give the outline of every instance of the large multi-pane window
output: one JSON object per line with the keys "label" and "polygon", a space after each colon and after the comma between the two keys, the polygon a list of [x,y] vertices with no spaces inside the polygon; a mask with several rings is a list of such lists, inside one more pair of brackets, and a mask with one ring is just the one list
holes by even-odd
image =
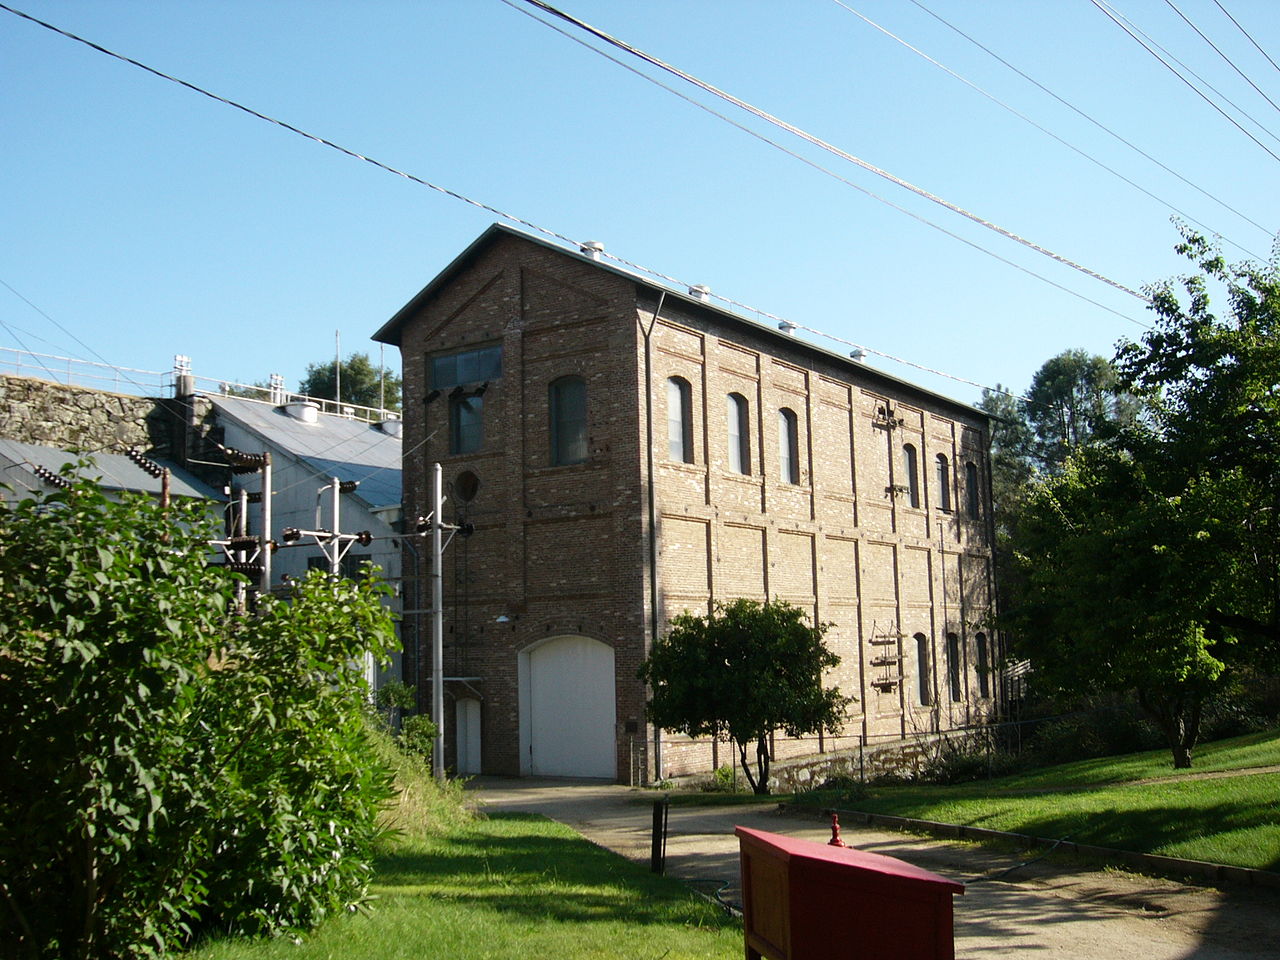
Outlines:
{"label": "large multi-pane window", "polygon": [[911,444],[904,444],[903,449],[903,462],[905,474],[905,485],[909,505],[914,508],[920,508],[920,492],[918,456],[916,448]]}
{"label": "large multi-pane window", "polygon": [[587,398],[585,381],[579,376],[566,376],[553,381],[549,388],[551,465],[566,465],[584,462],[587,458]]}
{"label": "large multi-pane window", "polygon": [[784,483],[796,484],[800,483],[798,432],[798,423],[796,414],[790,409],[784,408],[779,411],[778,423],[779,433],[779,457],[780,477]]}
{"label": "large multi-pane window", "polygon": [[977,465],[972,462],[968,462],[965,467],[966,481],[966,506],[968,517],[974,520],[980,519],[980,504],[979,473]]}
{"label": "large multi-pane window", "polygon": [[734,472],[749,475],[751,471],[749,406],[745,397],[737,393],[730,393],[727,398],[726,410],[727,418],[729,469]]}
{"label": "large multi-pane window", "polygon": [[500,345],[492,345],[430,358],[430,385],[432,389],[443,390],[461,385],[484,382],[499,379],[502,373],[502,349]]}
{"label": "large multi-pane window", "polygon": [[667,380],[667,403],[668,457],[675,462],[694,463],[692,430],[691,387],[688,381],[680,377],[672,377]]}
{"label": "large multi-pane window", "polygon": [[948,458],[943,454],[937,454],[935,462],[938,493],[938,508],[942,511],[951,512],[951,493],[950,474]]}
{"label": "large multi-pane window", "polygon": [[483,396],[479,393],[470,395],[464,394],[449,397],[449,452],[456,455],[476,452],[481,448],[483,441]]}

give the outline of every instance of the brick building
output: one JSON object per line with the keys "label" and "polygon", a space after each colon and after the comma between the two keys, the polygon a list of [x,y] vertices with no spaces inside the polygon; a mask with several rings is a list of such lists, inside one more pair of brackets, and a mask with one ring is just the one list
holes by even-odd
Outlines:
{"label": "brick building", "polygon": [[[856,699],[841,732],[798,742],[776,741],[776,758],[833,751],[981,722],[995,710],[995,649],[982,624],[993,600],[987,420],[982,412],[713,306],[697,288],[682,294],[607,264],[589,247],[573,252],[497,224],[483,234],[374,335],[402,350],[405,403],[404,509],[407,518],[429,513],[431,464],[442,463],[448,499],[444,519],[472,524],[474,535],[455,539],[445,556],[447,762],[461,772],[591,776],[638,782],[699,771],[733,759],[728,747],[654,730],[644,720],[645,689],[636,672],[654,636],[681,610],[704,612],[717,599],[781,597],[832,624],[827,642],[843,660],[832,677]],[[407,657],[417,647],[409,617]]]}

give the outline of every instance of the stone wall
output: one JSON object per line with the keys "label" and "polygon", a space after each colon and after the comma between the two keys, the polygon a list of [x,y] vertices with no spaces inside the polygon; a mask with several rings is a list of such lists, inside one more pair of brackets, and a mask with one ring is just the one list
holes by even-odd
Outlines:
{"label": "stone wall", "polygon": [[0,436],[14,440],[88,453],[103,451],[118,453],[130,448],[136,448],[162,456],[169,455],[172,412],[158,399],[107,392],[79,386],[66,385],[28,377],[0,374]]}

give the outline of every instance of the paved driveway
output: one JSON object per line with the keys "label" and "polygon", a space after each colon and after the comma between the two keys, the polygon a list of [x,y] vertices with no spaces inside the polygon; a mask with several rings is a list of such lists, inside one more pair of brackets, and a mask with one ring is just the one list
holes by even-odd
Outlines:
{"label": "paved driveway", "polygon": [[[966,893],[954,901],[957,957],[1024,956],[1101,960],[1280,960],[1280,891],[1230,887],[1220,890],[1111,871],[1078,869],[1040,862],[1021,867],[1024,857],[994,852],[976,845],[922,838],[855,825],[844,825],[841,834],[850,846],[903,859],[967,884]],[[653,792],[579,781],[525,780],[481,777],[471,782],[470,789],[487,809],[539,813],[572,827],[590,840],[635,861],[649,864]],[[827,822],[778,812],[774,803],[738,807],[670,809],[666,874],[689,881],[698,889],[738,902],[738,866],[735,824],[825,842],[831,835]]]}

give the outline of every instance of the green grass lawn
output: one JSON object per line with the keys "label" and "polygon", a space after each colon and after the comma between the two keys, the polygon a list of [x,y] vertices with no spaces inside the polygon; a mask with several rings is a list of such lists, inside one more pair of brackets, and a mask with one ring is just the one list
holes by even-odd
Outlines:
{"label": "green grass lawn", "polygon": [[453,826],[440,836],[403,837],[387,848],[377,862],[370,911],[332,920],[297,943],[290,939],[259,941],[228,940],[209,943],[188,955],[191,960],[316,960],[391,960],[432,956],[463,960],[569,956],[577,958],[727,958],[741,956],[741,925],[676,881],[653,876],[643,868],[587,842],[567,827],[534,816],[510,815]]}
{"label": "green grass lawn", "polygon": [[[952,786],[906,785],[870,785],[862,796],[820,791],[797,798],[797,802],[979,827],[1050,838],[1067,838],[1081,843],[1270,870],[1280,870],[1280,773],[1248,773],[1220,779],[1195,779],[1195,774],[1280,764],[1280,731],[1270,731],[1204,745],[1198,752],[1193,770],[1173,772],[1167,750],[1085,761],[989,780]],[[1170,779],[1152,783],[1133,782],[1157,777]]]}

